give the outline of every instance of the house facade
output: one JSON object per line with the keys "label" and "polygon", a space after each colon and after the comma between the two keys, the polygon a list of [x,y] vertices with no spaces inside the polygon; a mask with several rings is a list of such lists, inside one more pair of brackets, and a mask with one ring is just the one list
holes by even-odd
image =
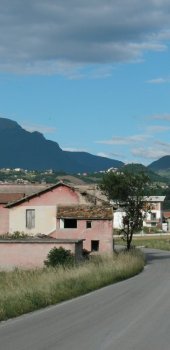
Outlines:
{"label": "house facade", "polygon": [[84,239],[83,247],[90,251],[109,252],[113,252],[113,239],[112,235],[113,225],[113,214],[111,206],[99,204],[100,201],[93,196],[89,195],[85,192],[81,192],[73,187],[60,182],[56,185],[50,186],[36,193],[24,197],[6,205],[8,211],[9,223],[8,227],[10,235],[11,234],[17,231],[22,232],[31,237],[42,235],[56,239]]}
{"label": "house facade", "polygon": [[0,184],[0,235],[3,235],[9,232],[9,210],[6,206],[7,204],[15,201],[20,199],[33,193],[39,192],[47,187],[47,185],[35,184],[16,184]]}
{"label": "house facade", "polygon": [[163,212],[162,205],[165,199],[165,196],[148,196],[150,197],[145,197],[145,202],[149,209],[147,211],[143,221],[143,226],[145,227],[152,228],[156,227],[159,229],[163,229],[163,225],[162,227],[163,221]]}
{"label": "house facade", "polygon": [[75,236],[85,240],[84,243],[84,248],[89,251],[112,252],[113,250],[112,223],[113,215],[112,208],[107,206],[95,206],[76,205],[72,206],[59,206],[57,209],[57,224],[56,233],[53,233],[52,236],[58,238],[65,237],[75,238]]}
{"label": "house facade", "polygon": [[[143,227],[147,227],[149,229],[153,228],[157,228],[163,230],[164,230],[163,221],[163,214],[162,205],[165,199],[165,196],[147,196],[149,197],[144,197],[143,201],[144,201],[146,207],[146,211],[144,215],[143,222]],[[114,211],[113,228],[118,229],[122,229],[123,227],[123,217],[126,215],[124,210],[122,209],[124,208],[119,208]]]}

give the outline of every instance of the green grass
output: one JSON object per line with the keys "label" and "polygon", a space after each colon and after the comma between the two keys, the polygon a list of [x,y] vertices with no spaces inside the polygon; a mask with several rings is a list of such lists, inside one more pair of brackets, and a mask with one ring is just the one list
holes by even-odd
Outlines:
{"label": "green grass", "polygon": [[[165,250],[169,251],[170,249],[170,237],[168,238],[151,238],[147,237],[149,238],[133,238],[132,245],[136,247],[141,246],[145,246],[143,247],[149,248]],[[120,238],[115,240],[115,244],[121,244],[125,245],[126,243],[122,240]]]}
{"label": "green grass", "polygon": [[112,257],[108,256],[93,256],[90,261],[79,266],[69,269],[58,268],[56,269],[49,268],[26,271],[18,270],[11,272],[0,272],[0,320],[4,320],[10,318],[35,310],[70,299],[102,287],[122,280],[133,276],[142,271],[145,263],[144,255],[139,250],[134,250],[133,252],[116,254]]}
{"label": "green grass", "polygon": [[139,240],[134,240],[134,242],[132,242],[136,245],[134,246],[141,246],[141,245],[146,247],[147,248],[159,249],[164,250],[170,250],[170,239],[161,239],[141,240],[137,239]]}

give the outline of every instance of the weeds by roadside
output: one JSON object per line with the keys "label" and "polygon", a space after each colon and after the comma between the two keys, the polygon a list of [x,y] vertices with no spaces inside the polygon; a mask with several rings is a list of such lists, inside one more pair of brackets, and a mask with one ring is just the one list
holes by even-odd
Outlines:
{"label": "weeds by roadside", "polygon": [[0,320],[4,320],[13,317],[54,304],[64,301],[89,292],[102,287],[122,280],[133,276],[142,271],[145,263],[144,255],[138,250],[135,250],[130,252],[122,252],[118,254],[114,254],[113,257],[105,255],[101,256],[94,256],[88,261],[81,265],[66,269],[59,267],[55,269],[53,268],[47,268],[27,271],[17,270],[10,272],[0,272]]}

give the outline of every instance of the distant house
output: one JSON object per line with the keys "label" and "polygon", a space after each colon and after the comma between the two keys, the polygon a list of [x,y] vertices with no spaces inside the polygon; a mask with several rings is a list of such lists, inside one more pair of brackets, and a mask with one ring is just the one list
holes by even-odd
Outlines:
{"label": "distant house", "polygon": [[166,211],[168,210],[164,211],[163,212],[163,223],[164,231],[168,231],[169,233],[170,229],[170,211]]}
{"label": "distant house", "polygon": [[[165,196],[147,196],[149,197],[144,197],[144,199],[143,200],[148,208],[144,217],[143,222],[143,227],[146,227],[151,228],[156,227],[160,229],[162,229],[163,219],[162,204],[165,200]],[[116,229],[122,229],[123,227],[123,217],[125,216],[125,212],[122,207],[121,209],[120,207],[114,211],[114,215],[113,226]]]}
{"label": "distant house", "polygon": [[147,196],[149,197],[145,197],[144,200],[149,207],[149,209],[146,213],[146,215],[143,222],[143,226],[152,228],[155,227],[162,229],[163,219],[163,214],[162,205],[165,199],[165,196]]}
{"label": "distant house", "polygon": [[103,205],[103,201],[88,193],[87,192],[76,189],[72,186],[67,185],[62,182],[57,183],[57,184],[47,187],[40,191],[21,198],[13,202],[7,204],[6,208],[9,212],[9,232],[13,233],[17,231],[23,232],[31,236],[46,235],[44,236],[60,239],[83,239],[84,241],[83,245],[85,249],[102,252],[111,252],[113,249],[113,240],[112,236],[113,222],[113,216],[112,207],[107,205]]}

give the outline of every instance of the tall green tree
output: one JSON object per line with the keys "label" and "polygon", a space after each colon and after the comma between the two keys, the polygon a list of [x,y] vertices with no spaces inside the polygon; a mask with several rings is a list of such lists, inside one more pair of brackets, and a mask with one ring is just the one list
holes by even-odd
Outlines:
{"label": "tall green tree", "polygon": [[123,233],[126,245],[128,251],[131,247],[133,234],[141,229],[143,224],[143,219],[147,211],[149,211],[149,207],[144,199],[145,196],[149,195],[149,191],[150,187],[149,185],[150,181],[148,176],[143,173],[136,174],[128,172],[122,173],[116,173],[110,172],[105,174],[99,186],[101,190],[113,204],[118,208],[123,208],[124,214],[122,218],[122,226],[121,233]]}

